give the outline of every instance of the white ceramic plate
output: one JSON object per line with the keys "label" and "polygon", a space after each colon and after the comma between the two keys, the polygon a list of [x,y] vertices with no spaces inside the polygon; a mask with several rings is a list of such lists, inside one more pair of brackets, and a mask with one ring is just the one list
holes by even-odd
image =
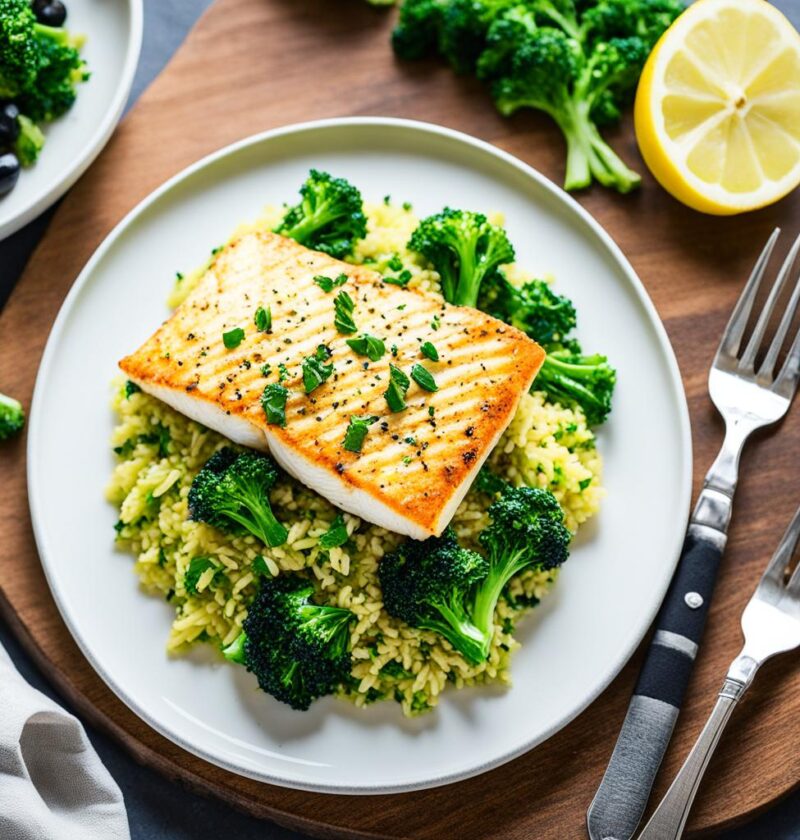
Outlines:
{"label": "white ceramic plate", "polygon": [[0,198],[0,240],[10,235],[33,219],[61,197],[75,182],[105,146],[120,118],[131,87],[138,60],[142,37],[142,0],[67,0],[68,14],[67,27],[73,32],[86,34],[87,41],[82,53],[92,74],[89,81],[79,86],[76,102],[64,116],[45,127],[47,142],[35,166],[22,171],[17,185],[8,195]]}
{"label": "white ceramic plate", "polygon": [[[569,722],[609,684],[642,638],[665,592],[683,537],[690,493],[691,455],[687,409],[674,356],[647,294],[614,243],[570,197],[518,160],[468,136],[431,125],[379,118],[354,118],[298,125],[253,137],[204,159],[162,187],[122,221],[89,262],[66,300],[50,337],[37,379],[29,432],[29,494],[37,542],[48,580],[63,617],[89,661],[116,694],[154,728],[188,750],[234,772],[279,785],[328,792],[371,793],[412,790],[442,784],[488,770],[535,746]],[[373,202],[387,194],[412,202],[421,215],[449,206],[504,211],[520,264],[557,277],[558,289],[575,299],[584,346],[607,353],[619,369],[619,384],[612,418],[600,435],[608,494],[599,518],[582,532],[554,590],[520,628],[522,646],[513,661],[513,689],[447,692],[436,712],[408,721],[390,701],[361,710],[330,697],[316,703],[308,713],[295,712],[255,689],[254,677],[202,650],[184,659],[168,659],[164,648],[173,611],[165,602],[139,592],[130,557],[113,550],[115,511],[102,497],[111,468],[109,382],[116,374],[116,360],[136,346],[166,317],[164,301],[176,271],[194,266],[242,220],[254,217],[265,204],[292,200],[311,166],[351,178]]]}

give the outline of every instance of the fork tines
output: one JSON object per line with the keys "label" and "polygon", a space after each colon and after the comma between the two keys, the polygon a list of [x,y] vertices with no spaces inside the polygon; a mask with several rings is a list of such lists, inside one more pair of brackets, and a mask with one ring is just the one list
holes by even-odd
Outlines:
{"label": "fork tines", "polygon": [[[800,276],[793,270],[800,250],[800,235],[795,239],[776,277],[743,352],[740,352],[743,337],[767,266],[781,230],[776,228],[767,241],[738,300],[724,332],[714,364],[744,378],[753,379],[787,397],[793,394],[800,370],[800,328],[795,334],[785,360],[776,378],[774,374],[775,366],[800,302]],[[766,330],[781,294],[788,281],[794,282],[791,294],[778,326],[761,364],[755,371],[756,358],[762,347]]]}

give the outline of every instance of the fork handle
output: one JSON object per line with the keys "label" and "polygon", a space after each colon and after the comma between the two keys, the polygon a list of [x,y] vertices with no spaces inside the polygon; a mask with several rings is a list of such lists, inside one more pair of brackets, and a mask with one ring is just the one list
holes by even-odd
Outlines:
{"label": "fork handle", "polygon": [[639,836],[638,840],[678,840],[682,835],[694,800],[707,767],[736,704],[746,689],[746,685],[728,678],[725,682],[712,712],[701,733],[669,789]]}
{"label": "fork handle", "polygon": [[703,631],[725,541],[723,533],[695,523],[689,527],[677,569],[655,624],[655,631],[620,733],[605,774],[587,814],[587,826],[592,840],[629,840],[633,835],[644,812],[654,780],[668,745],[691,674],[694,660]]}

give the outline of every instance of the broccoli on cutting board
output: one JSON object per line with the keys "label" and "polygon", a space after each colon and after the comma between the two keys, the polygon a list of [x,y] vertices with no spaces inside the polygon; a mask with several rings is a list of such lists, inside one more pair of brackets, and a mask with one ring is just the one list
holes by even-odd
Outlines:
{"label": "broccoli on cutting board", "polygon": [[25,412],[20,402],[13,398],[0,393],[0,441],[5,440],[19,433],[24,428],[25,420]]}
{"label": "broccoli on cutting board", "polygon": [[570,0],[404,0],[392,43],[399,58],[416,59],[438,51],[458,73],[474,73],[488,85],[499,111],[507,116],[524,107],[544,111],[557,123],[567,142],[565,189],[586,188],[593,180],[624,193],[638,186],[640,179],[604,140],[598,127],[616,122],[632,97],[647,56],[662,33],[684,9],[679,0],[588,0],[577,5]]}

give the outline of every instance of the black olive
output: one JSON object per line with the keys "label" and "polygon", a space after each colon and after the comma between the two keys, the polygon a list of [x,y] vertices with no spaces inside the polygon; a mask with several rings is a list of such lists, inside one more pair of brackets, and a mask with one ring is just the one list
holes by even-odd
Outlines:
{"label": "black olive", "polygon": [[15,104],[11,102],[0,103],[0,148],[8,147],[15,142],[19,134],[19,110]]}
{"label": "black olive", "polygon": [[62,27],[67,17],[67,11],[65,5],[59,0],[34,0],[33,6],[33,10],[38,22],[42,24],[55,27]]}
{"label": "black olive", "polygon": [[0,196],[6,195],[13,189],[17,182],[20,171],[20,164],[18,159],[15,154],[11,153],[0,154]]}

